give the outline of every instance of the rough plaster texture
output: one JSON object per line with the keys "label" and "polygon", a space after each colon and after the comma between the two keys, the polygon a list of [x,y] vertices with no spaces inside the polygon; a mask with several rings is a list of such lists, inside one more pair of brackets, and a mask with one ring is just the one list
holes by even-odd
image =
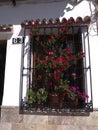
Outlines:
{"label": "rough plaster texture", "polygon": [[91,112],[89,116],[54,116],[44,115],[46,116],[40,115],[31,115],[19,114],[19,109],[16,107],[4,107],[2,108],[1,109],[1,113],[0,126],[0,130],[98,130],[98,111]]}

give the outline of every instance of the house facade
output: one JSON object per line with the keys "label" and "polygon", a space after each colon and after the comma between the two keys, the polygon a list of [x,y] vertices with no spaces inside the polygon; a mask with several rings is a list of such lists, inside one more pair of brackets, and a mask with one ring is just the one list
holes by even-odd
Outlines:
{"label": "house facade", "polygon": [[[1,2],[0,9],[0,17],[1,15],[0,24],[0,49],[1,58],[0,65],[2,69],[0,71],[1,86],[0,91],[0,101],[1,109],[0,126],[0,130],[18,130],[16,129],[23,130],[38,130],[47,129],[51,130],[55,129],[62,130],[66,129],[71,130],[97,130],[98,128],[98,111],[97,113],[98,107],[98,100],[97,102],[98,97],[97,92],[98,88],[97,77],[97,73],[98,69],[97,68],[98,64],[97,57],[98,53],[97,48],[98,37],[97,22],[97,2],[85,0],[81,1],[54,0],[50,0],[46,1],[42,0],[40,2],[28,0],[29,1],[20,1],[16,1],[8,2],[9,1]],[[52,31],[54,27],[64,26],[63,23],[64,20],[67,20],[67,24],[70,20],[74,21],[74,25],[68,33],[74,39],[68,38],[66,44],[70,42],[73,43],[72,46],[74,49],[73,45],[75,41],[75,36],[79,38],[79,44],[80,42],[85,53],[85,59],[82,64],[83,78],[79,82],[85,82],[86,86],[85,88],[88,95],[88,97],[85,102],[86,106],[80,110],[80,107],[74,111],[73,110],[69,112],[69,108],[67,112],[63,111],[63,113],[56,108],[56,111],[60,111],[55,113],[54,111],[49,113],[44,110],[45,112],[39,113],[35,111],[33,112],[31,106],[26,104],[27,98],[27,90],[30,86],[28,85],[31,83],[36,83],[31,80],[33,76],[31,76],[32,70],[32,66],[34,58],[33,55],[38,53],[30,51],[33,47],[31,49],[31,39],[30,30],[35,26],[36,28],[36,21],[38,27],[43,29],[45,31],[41,31],[41,37],[44,37],[44,35],[50,35],[48,31],[44,28],[48,28],[52,27],[51,32],[53,33]],[[54,35],[58,30],[57,28],[56,32],[54,28]],[[48,25],[49,21],[52,23]],[[77,67],[79,68],[82,66],[80,65]],[[73,71],[74,67],[70,70]],[[48,108],[47,111],[51,111]],[[74,36],[71,35],[74,33]]]}

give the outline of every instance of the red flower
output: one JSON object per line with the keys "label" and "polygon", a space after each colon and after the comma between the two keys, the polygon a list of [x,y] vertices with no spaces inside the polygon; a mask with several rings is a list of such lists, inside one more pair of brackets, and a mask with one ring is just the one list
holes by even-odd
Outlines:
{"label": "red flower", "polygon": [[66,32],[66,28],[61,28],[59,29],[60,33],[62,33]]}
{"label": "red flower", "polygon": [[69,56],[70,61],[71,61],[75,58],[72,56],[73,55]]}
{"label": "red flower", "polygon": [[54,77],[56,81],[59,80],[60,76],[61,75],[55,75]]}
{"label": "red flower", "polygon": [[40,60],[40,61],[42,64],[47,63],[47,60]]}
{"label": "red flower", "polygon": [[80,54],[83,55],[86,53],[81,51],[80,50]]}
{"label": "red flower", "polygon": [[60,74],[54,73],[52,73],[53,78],[57,81],[59,80],[60,76]]}
{"label": "red flower", "polygon": [[66,68],[63,64],[63,66],[61,66],[62,71],[66,70]]}
{"label": "red flower", "polygon": [[80,55],[83,57],[85,57],[85,52],[80,51]]}
{"label": "red flower", "polygon": [[53,62],[57,63],[58,62],[63,63],[67,63],[67,59],[63,57],[59,57]]}
{"label": "red flower", "polygon": [[48,38],[48,41],[52,42],[50,41],[54,38],[53,37],[51,34]]}

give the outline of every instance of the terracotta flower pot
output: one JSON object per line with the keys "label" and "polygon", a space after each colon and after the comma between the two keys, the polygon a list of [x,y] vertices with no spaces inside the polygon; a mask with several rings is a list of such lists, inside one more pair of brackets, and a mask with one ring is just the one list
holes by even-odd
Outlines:
{"label": "terracotta flower pot", "polygon": [[69,97],[67,95],[65,101],[66,99],[66,106],[69,108],[76,108],[78,106],[79,100],[77,96],[75,99],[72,99]]}
{"label": "terracotta flower pot", "polygon": [[49,94],[49,99],[51,108],[54,108],[58,107],[59,103],[59,98],[58,94]]}

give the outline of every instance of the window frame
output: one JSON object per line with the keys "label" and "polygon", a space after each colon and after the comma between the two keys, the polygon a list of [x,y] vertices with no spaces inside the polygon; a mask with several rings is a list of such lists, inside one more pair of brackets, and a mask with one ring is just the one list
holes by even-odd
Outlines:
{"label": "window frame", "polygon": [[[83,46],[84,49],[85,47],[85,45],[84,46],[83,44],[85,44],[85,39],[84,40],[85,34],[87,36],[87,40],[86,41],[88,42],[88,46],[87,46],[89,50],[88,49],[89,56],[90,54],[89,42],[88,31],[88,26],[87,25],[79,26],[75,25],[77,26],[74,26],[74,27],[78,26],[76,27],[80,27],[82,31],[81,33],[81,37],[82,39],[81,40],[83,41],[81,41]],[[87,112],[88,111],[93,111],[92,95],[92,85],[90,88],[90,98],[91,100],[86,102],[86,105],[84,109],[77,109],[73,110],[74,112],[77,111],[83,112],[83,111]],[[34,69],[31,67],[30,66],[33,66],[31,64],[31,60],[29,60],[29,63],[30,67],[29,65],[29,69],[24,67],[23,66],[23,70],[26,69],[29,71],[29,77],[30,75],[29,79],[29,83],[31,80],[31,76],[32,78],[31,73],[31,71]],[[85,71],[88,71],[89,69],[90,73],[89,71],[90,77],[90,84],[91,82],[91,73],[90,67],[91,69],[90,65],[91,67],[90,62],[90,55],[89,58],[89,65],[87,69],[86,65],[86,61],[84,62],[85,66],[84,64],[85,68],[84,67]],[[31,56],[32,58],[31,54],[32,55],[31,53],[32,49],[31,45],[32,47],[31,41],[29,47],[30,48],[29,50],[29,54],[28,54],[30,59]],[[23,107],[27,104],[24,105],[24,101],[22,100],[24,100],[21,95],[22,101],[20,106],[22,106],[22,110],[26,107]],[[26,31],[27,30],[30,30],[31,28],[30,26],[29,28],[27,27],[23,29]],[[42,114],[40,113],[45,114],[45,113],[41,112],[36,112],[38,115],[39,113]],[[53,112],[49,112],[47,113],[46,114],[53,114]],[[23,54],[24,52],[24,48],[25,48],[23,44]],[[40,27],[38,28],[42,28],[43,26],[38,26]],[[86,29],[86,34],[84,33],[85,31]],[[67,112],[62,112],[63,114]],[[57,116],[59,113],[56,113]],[[26,36],[26,32],[24,33]],[[44,26],[44,27],[48,27],[46,26]],[[50,27],[52,27],[51,25]],[[22,81],[23,83],[23,80]],[[30,83],[29,84],[30,86]]]}

